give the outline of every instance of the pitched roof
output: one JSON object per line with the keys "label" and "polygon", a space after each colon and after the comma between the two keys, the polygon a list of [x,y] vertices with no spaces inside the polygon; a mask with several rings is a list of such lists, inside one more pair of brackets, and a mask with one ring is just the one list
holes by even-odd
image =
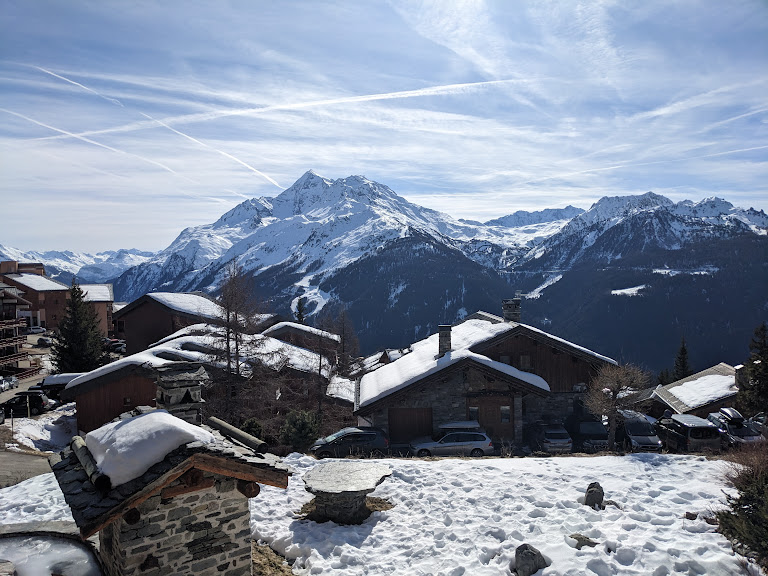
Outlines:
{"label": "pitched roof", "polygon": [[15,273],[13,274],[4,274],[6,278],[37,292],[69,290],[69,286],[51,278],[35,274],[27,273]]}
{"label": "pitched roof", "polygon": [[[180,362],[202,363],[223,368],[227,363],[221,356],[224,328],[206,324],[196,324],[184,328],[152,345],[147,350],[118,359],[70,381],[62,394],[62,400],[70,399],[110,382],[120,374],[133,371],[151,375],[154,369]],[[322,376],[328,378],[330,367],[328,361],[312,351],[266,336],[257,334],[244,336],[239,352],[241,361],[241,374],[247,377],[253,365],[262,365],[277,371],[285,367],[301,372],[317,375],[320,366]]]}
{"label": "pitched roof", "polygon": [[81,284],[80,287],[84,294],[84,300],[91,302],[111,302],[114,300],[113,289],[113,284]]}
{"label": "pitched roof", "polygon": [[288,331],[303,332],[311,335],[318,336],[337,342],[341,342],[341,337],[333,333],[325,331],[312,327],[298,323],[290,322],[279,322],[263,331],[262,334],[269,335],[273,335]]}
{"label": "pitched roof", "polygon": [[735,368],[725,363],[719,363],[717,365],[662,387],[656,388],[653,392],[652,397],[657,398],[677,413],[682,414],[718,401],[734,396],[738,391]]}
{"label": "pitched roof", "polygon": [[[204,430],[213,435],[213,442],[192,441],[175,448],[138,477],[104,491],[97,488],[81,462],[73,449],[64,450],[61,462],[52,465],[52,469],[83,538],[91,536],[152,496],[159,493],[186,473],[194,469],[221,474],[250,482],[257,482],[283,488],[287,487],[289,472],[277,456],[270,454],[258,454],[243,445],[224,437],[220,432],[204,426]],[[143,406],[134,412],[121,415],[121,419],[131,418],[154,410]],[[83,447],[91,458],[88,448]]]}
{"label": "pitched roof", "polygon": [[471,351],[474,346],[493,339],[498,336],[512,331],[518,325],[511,323],[496,323],[485,320],[469,319],[451,328],[451,336],[452,350],[437,359],[439,335],[435,334],[412,345],[410,353],[363,376],[360,382],[360,392],[357,408],[365,407],[424,378],[449,368],[460,362],[477,364],[491,369],[546,393],[550,390],[548,383],[540,376],[519,370],[507,364],[495,361],[485,356]]}
{"label": "pitched roof", "polygon": [[153,292],[142,296],[113,313],[113,317],[117,318],[149,301],[154,302],[175,313],[192,318],[212,320],[223,318],[222,308],[211,298],[201,293],[187,293]]}

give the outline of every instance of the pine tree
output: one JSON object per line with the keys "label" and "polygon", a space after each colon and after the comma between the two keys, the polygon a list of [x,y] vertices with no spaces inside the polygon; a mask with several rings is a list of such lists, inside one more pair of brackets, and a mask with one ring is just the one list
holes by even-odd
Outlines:
{"label": "pine tree", "polygon": [[658,375],[657,380],[657,384],[663,386],[669,384],[674,381],[671,374],[670,370],[668,368],[664,368]]}
{"label": "pine tree", "polygon": [[301,324],[305,324],[306,318],[306,298],[302,297],[298,299],[296,310],[294,314],[297,323]]}
{"label": "pine tree", "polygon": [[672,377],[672,381],[678,381],[694,373],[690,366],[688,358],[688,353],[684,337],[682,337],[681,344],[676,357]]}
{"label": "pine tree", "polygon": [[102,351],[102,336],[99,330],[97,313],[84,299],[84,294],[77,281],[73,278],[65,315],[59,326],[59,336],[52,349],[52,362],[56,371],[60,373],[75,372],[88,372],[108,362],[109,358],[108,354]]}
{"label": "pine tree", "polygon": [[739,404],[748,414],[768,409],[768,326],[763,321],[756,329],[749,345],[750,351],[750,356],[745,365],[746,375],[745,381],[741,386],[739,393]]}

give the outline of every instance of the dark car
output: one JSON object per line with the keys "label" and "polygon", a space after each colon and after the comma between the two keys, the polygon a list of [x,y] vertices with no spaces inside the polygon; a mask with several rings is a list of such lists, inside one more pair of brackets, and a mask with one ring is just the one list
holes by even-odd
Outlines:
{"label": "dark car", "polygon": [[626,452],[662,452],[662,442],[658,436],[652,424],[642,414],[635,412],[625,411],[619,414],[616,438],[617,444],[622,445]]}
{"label": "dark car", "polygon": [[31,391],[17,393],[14,397],[2,404],[5,416],[18,416],[37,415],[51,408],[51,402],[44,393]]}
{"label": "dark car", "polygon": [[464,432],[451,432],[435,440],[413,441],[410,446],[411,453],[421,457],[432,456],[459,456],[463,455],[477,457],[495,454],[495,448],[491,439],[483,432],[462,431]]}
{"label": "dark car", "polygon": [[607,450],[608,446],[608,432],[605,426],[594,418],[573,416],[566,423],[566,428],[572,438],[574,451],[592,453]]}
{"label": "dark car", "polygon": [[749,443],[757,442],[765,440],[764,436],[753,426],[751,422],[745,420],[739,412],[732,408],[721,408],[719,412],[708,414],[708,420],[718,427],[720,433],[722,446],[724,448],[737,448]]}
{"label": "dark car", "polygon": [[561,424],[555,424],[537,423],[534,428],[534,432],[531,442],[533,449],[551,454],[568,453],[572,452],[573,443],[571,438],[566,429]]}
{"label": "dark car", "polygon": [[351,455],[370,455],[381,456],[387,453],[389,449],[389,438],[383,430],[368,427],[363,428],[350,427],[341,430],[316,441],[310,450],[316,458],[343,457]]}
{"label": "dark car", "polygon": [[656,422],[655,430],[664,447],[671,451],[694,452],[719,452],[721,448],[720,443],[720,436],[718,428],[711,422],[690,414],[678,414],[666,415]]}

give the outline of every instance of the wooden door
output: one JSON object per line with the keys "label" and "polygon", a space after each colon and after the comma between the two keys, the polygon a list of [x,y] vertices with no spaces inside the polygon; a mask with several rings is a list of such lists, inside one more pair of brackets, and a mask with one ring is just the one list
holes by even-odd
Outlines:
{"label": "wooden door", "polygon": [[400,443],[398,444],[407,443],[419,437],[432,437],[432,407],[426,408],[389,408],[388,413],[388,419],[390,442],[393,444]]}
{"label": "wooden door", "polygon": [[513,398],[509,397],[483,396],[484,397],[467,398],[468,414],[469,418],[473,418],[474,414],[477,414],[477,420],[481,426],[492,439],[514,441],[514,411]]}

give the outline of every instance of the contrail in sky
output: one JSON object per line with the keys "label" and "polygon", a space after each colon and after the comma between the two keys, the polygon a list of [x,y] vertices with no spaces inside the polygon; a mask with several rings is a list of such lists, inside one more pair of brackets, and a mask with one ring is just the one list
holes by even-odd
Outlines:
{"label": "contrail in sky", "polygon": [[[168,117],[161,120],[166,124],[185,124],[203,122],[220,118],[243,115],[258,115],[275,111],[295,110],[334,105],[411,98],[427,96],[453,94],[480,87],[518,83],[527,83],[532,80],[514,80],[510,79],[445,85],[402,91],[325,99],[319,100],[272,105],[260,107],[239,108]],[[127,132],[155,127],[155,122],[148,121],[128,124],[121,126],[95,131],[83,132],[79,135],[89,136],[121,132]],[[60,139],[59,135],[40,139]]]}
{"label": "contrail in sky", "polygon": [[[209,145],[191,136],[173,128],[166,123],[140,111],[137,111],[143,116],[153,122],[158,124],[179,135],[201,146],[218,153],[240,164],[268,181],[280,189],[283,189],[274,179],[243,161],[232,155]],[[105,96],[98,92],[82,84],[38,66],[31,66],[34,68],[45,73],[81,88],[105,100],[124,108],[124,106],[119,100]],[[78,134],[77,136],[81,136],[93,135],[95,132]],[[59,131],[64,135],[76,136],[74,134],[63,131]],[[101,134],[107,133],[109,131],[95,131]],[[85,140],[91,142],[93,141]]]}
{"label": "contrail in sky", "polygon": [[23,119],[40,126],[54,131],[69,137],[77,139],[82,141],[108,150],[120,154],[131,156],[159,167],[194,184],[200,183],[183,175],[175,171],[171,168],[159,162],[122,150],[103,144],[83,136],[66,131],[44,123],[24,115],[1,107],[0,111]]}

